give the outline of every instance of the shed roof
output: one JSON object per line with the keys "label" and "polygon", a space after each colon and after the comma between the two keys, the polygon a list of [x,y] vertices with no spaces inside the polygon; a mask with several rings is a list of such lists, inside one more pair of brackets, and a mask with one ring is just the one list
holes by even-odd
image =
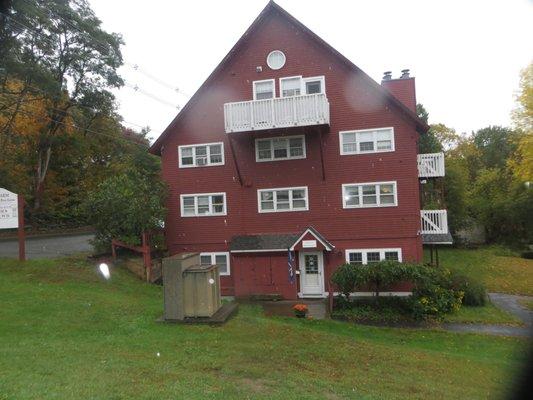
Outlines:
{"label": "shed roof", "polygon": [[451,233],[446,233],[448,234],[422,234],[422,238],[423,244],[453,244],[453,239]]}

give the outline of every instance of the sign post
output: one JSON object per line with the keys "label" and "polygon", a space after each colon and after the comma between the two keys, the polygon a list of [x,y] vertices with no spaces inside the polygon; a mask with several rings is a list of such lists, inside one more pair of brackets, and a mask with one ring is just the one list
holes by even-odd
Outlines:
{"label": "sign post", "polygon": [[11,192],[0,187],[0,229],[9,229],[18,228],[19,254],[19,261],[25,261],[25,243],[24,220],[24,197]]}

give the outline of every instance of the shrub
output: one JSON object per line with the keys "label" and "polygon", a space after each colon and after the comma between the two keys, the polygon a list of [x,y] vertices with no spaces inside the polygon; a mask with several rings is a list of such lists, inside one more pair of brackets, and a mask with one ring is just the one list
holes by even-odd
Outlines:
{"label": "shrub", "polygon": [[527,259],[533,259],[533,251],[525,251],[521,253],[521,257]]}
{"label": "shrub", "polygon": [[330,280],[336,285],[338,289],[343,295],[345,300],[349,301],[350,293],[354,292],[356,285],[358,285],[362,276],[362,272],[359,265],[347,264],[343,264],[335,270]]}
{"label": "shrub", "polygon": [[453,290],[460,291],[464,293],[462,304],[469,306],[484,306],[487,301],[487,294],[485,286],[482,283],[467,276],[459,274],[452,274],[451,281],[451,287]]}

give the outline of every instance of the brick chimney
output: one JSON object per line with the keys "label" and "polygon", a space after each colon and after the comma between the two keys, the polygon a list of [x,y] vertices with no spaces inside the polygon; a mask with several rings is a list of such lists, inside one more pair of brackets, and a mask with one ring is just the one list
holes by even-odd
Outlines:
{"label": "brick chimney", "polygon": [[393,80],[390,71],[386,71],[382,80],[381,85],[388,90],[399,100],[411,110],[416,113],[416,103],[415,82],[415,78],[410,76],[409,69],[403,69],[401,77]]}

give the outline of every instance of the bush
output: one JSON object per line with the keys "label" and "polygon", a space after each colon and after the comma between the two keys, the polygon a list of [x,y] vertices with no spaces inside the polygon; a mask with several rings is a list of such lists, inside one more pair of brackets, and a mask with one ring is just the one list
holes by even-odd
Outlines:
{"label": "bush", "polygon": [[460,291],[464,293],[462,304],[469,306],[484,306],[487,301],[487,294],[485,286],[482,283],[467,276],[459,274],[452,274],[451,281],[451,288],[456,291]]}
{"label": "bush", "polygon": [[533,251],[526,251],[521,253],[521,257],[527,259],[533,259]]}

